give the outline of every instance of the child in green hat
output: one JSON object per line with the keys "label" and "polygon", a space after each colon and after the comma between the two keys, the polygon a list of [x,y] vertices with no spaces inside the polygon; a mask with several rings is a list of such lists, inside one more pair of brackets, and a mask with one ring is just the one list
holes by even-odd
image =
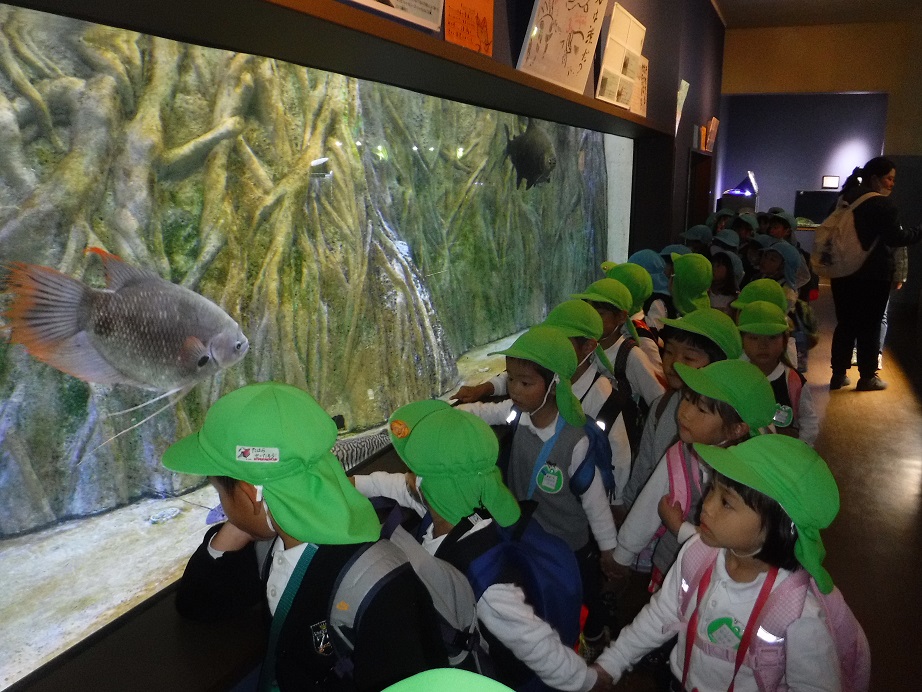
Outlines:
{"label": "child in green hat", "polygon": [[684,383],[676,418],[680,440],[668,449],[639,494],[621,528],[615,559],[621,565],[629,568],[654,538],[658,538],[652,558],[651,592],[658,588],[683,543],[696,532],[692,521],[710,472],[691,447],[695,443],[727,446],[748,438],[771,424],[776,409],[772,389],[763,373],[751,363],[736,359],[715,362],[697,370],[678,362],[674,368]]}
{"label": "child in green hat", "polygon": [[501,354],[506,356],[510,401],[493,404],[473,404],[461,406],[493,425],[501,425],[511,418],[516,421],[506,475],[506,483],[519,501],[532,500],[538,502],[534,516],[546,531],[563,539],[574,552],[579,562],[591,619],[587,624],[588,636],[603,637],[601,609],[591,607],[600,590],[598,571],[600,567],[606,576],[614,572],[612,552],[617,544],[617,532],[609,506],[609,499],[597,469],[586,491],[579,495],[571,490],[570,481],[584,463],[594,463],[588,456],[589,441],[583,428],[586,418],[570,384],[577,365],[575,353],[568,339],[557,328],[539,325],[528,330]]}
{"label": "child in green hat", "polygon": [[[736,321],[741,310],[750,303],[757,300],[769,302],[776,305],[786,314],[788,313],[788,301],[784,290],[778,282],[772,279],[760,278],[747,283],[740,292],[739,297],[730,304],[735,311],[731,316]],[[789,340],[786,349],[785,356],[792,367],[797,368],[798,364],[797,349],[793,341]],[[790,329],[794,327],[793,320],[788,316],[788,322]]]}
{"label": "child in green hat", "polygon": [[739,358],[742,353],[742,345],[739,331],[734,323],[726,314],[711,308],[704,308],[677,319],[666,318],[661,334],[664,341],[663,366],[668,388],[664,395],[652,403],[629,480],[623,494],[625,511],[630,508],[665,452],[678,440],[676,413],[680,399],[678,395],[684,384],[674,367],[678,362],[696,369],[721,360]]}
{"label": "child in green hat", "polygon": [[799,438],[810,446],[814,444],[819,432],[819,422],[811,392],[805,377],[786,360],[786,354],[789,343],[789,326],[787,317],[776,304],[765,301],[753,301],[745,306],[739,314],[738,325],[741,334],[746,358],[760,369],[767,377],[773,389],[777,406],[774,422],[777,432]]}
{"label": "child in green hat", "polygon": [[[207,476],[218,493],[228,522],[211,528],[187,565],[177,593],[177,609],[186,616],[202,620],[224,619],[262,602],[273,616],[260,689],[320,689],[338,679],[334,667],[340,657],[351,661],[350,689],[374,690],[423,670],[448,664],[430,595],[412,570],[393,569],[378,581],[375,593],[362,600],[364,615],[341,640],[332,634],[339,626],[337,617],[350,608],[339,590],[332,593],[341,573],[353,574],[352,561],[378,545],[380,527],[372,505],[351,486],[340,464],[330,451],[337,437],[336,425],[309,394],[289,385],[269,382],[250,385],[225,395],[210,407],[201,430],[173,444],[163,455],[163,466],[176,472]],[[269,541],[265,565],[259,564],[254,541]],[[343,602],[345,609],[331,610],[332,602]],[[379,632],[388,631],[388,637],[378,641]],[[265,584],[259,575],[268,574]]]}
{"label": "child in green hat", "polygon": [[[793,438],[766,434],[727,448],[696,443],[695,450],[714,471],[703,502],[698,536],[687,542],[659,592],[596,662],[617,680],[646,653],[664,644],[678,631],[678,642],[670,655],[670,668],[678,686],[685,690],[842,689],[841,665],[821,600],[834,589],[831,578],[822,565],[825,553],[819,531],[830,525],[839,510],[839,492],[830,470],[812,448]],[[866,639],[855,621],[852,630],[856,647],[850,655],[864,659],[855,670],[869,671]],[[868,680],[855,681],[860,689],[868,689]],[[753,669],[753,659],[760,661],[758,670]]]}
{"label": "child in green hat", "polygon": [[[634,328],[633,333],[627,328],[627,321],[622,329],[622,333],[626,338],[636,334],[637,343],[657,370],[658,375],[662,375],[660,344],[658,337],[655,332],[647,323],[645,319],[645,303],[652,296],[654,287],[653,278],[648,270],[639,264],[633,262],[629,261],[621,264],[607,263],[606,276],[623,284],[630,292],[632,299],[628,320],[632,323]],[[654,252],[653,257],[660,259]]]}
{"label": "child in green hat", "polygon": [[[503,562],[502,552],[493,549],[503,541],[498,528],[516,525],[521,515],[518,503],[503,483],[496,462],[498,450],[497,436],[482,419],[439,400],[414,402],[396,409],[389,419],[389,432],[397,452],[412,473],[406,475],[378,472],[354,478],[357,489],[368,497],[386,496],[415,511],[422,517],[428,513],[433,519],[421,540],[426,552],[471,575],[483,635],[487,638],[496,679],[517,689],[541,684],[554,689],[586,690],[594,684],[596,676],[573,649],[578,631],[580,598],[569,599],[568,622],[547,623],[531,603],[537,602],[526,593],[527,579]],[[543,533],[547,550],[560,550],[561,564],[568,560],[572,570],[563,582],[579,584],[579,570],[574,557],[565,542]],[[498,582],[483,585],[478,577],[483,559],[502,561],[488,572],[500,575]],[[572,641],[561,641],[566,631],[572,632]],[[522,677],[522,669],[527,667],[531,674]]]}
{"label": "child in green hat", "polygon": [[698,309],[710,307],[710,300],[708,292],[713,280],[713,270],[710,260],[706,256],[696,253],[690,253],[686,255],[673,255],[673,272],[670,282],[670,289],[675,307],[680,315],[685,315]]}
{"label": "child in green hat", "polygon": [[[641,411],[645,411],[652,400],[661,395],[664,389],[661,373],[642,349],[638,348],[638,337],[633,323],[628,318],[635,306],[634,299],[625,285],[613,279],[607,278],[593,283],[583,292],[570,297],[586,301],[598,311],[603,320],[604,330],[599,346],[610,363],[616,386],[626,396],[638,403]],[[632,431],[629,425],[629,435],[635,435],[639,438],[640,430]],[[625,335],[621,328],[626,326],[629,335]]]}
{"label": "child in green hat", "polygon": [[[623,396],[602,373],[612,369],[604,352],[597,349],[603,330],[603,323],[599,313],[589,304],[583,300],[571,299],[560,304],[549,313],[542,325],[555,328],[570,340],[578,360],[577,367],[571,380],[573,393],[579,400],[585,414],[593,419],[607,435],[612,453],[612,466],[615,477],[615,497],[618,502],[630,472],[633,449],[626,427],[624,412],[628,405]],[[462,387],[451,397],[462,403],[473,403],[489,396],[506,396],[508,389],[508,374],[504,372],[485,383],[471,387]]]}

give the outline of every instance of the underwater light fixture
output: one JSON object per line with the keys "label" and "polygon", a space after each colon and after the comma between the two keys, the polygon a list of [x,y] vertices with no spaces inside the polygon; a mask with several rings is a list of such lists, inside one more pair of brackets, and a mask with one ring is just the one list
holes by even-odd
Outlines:
{"label": "underwater light fixture", "polygon": [[459,159],[463,157],[464,153],[464,148],[462,147],[458,147],[457,150],[457,158]]}
{"label": "underwater light fixture", "polygon": [[325,178],[333,176],[329,165],[330,157],[321,157],[310,162],[310,176],[314,178]]}
{"label": "underwater light fixture", "polygon": [[418,151],[418,147],[415,145],[413,145],[412,148],[413,151]]}
{"label": "underwater light fixture", "polygon": [[431,152],[432,152],[436,149],[434,147],[430,147],[427,149]]}

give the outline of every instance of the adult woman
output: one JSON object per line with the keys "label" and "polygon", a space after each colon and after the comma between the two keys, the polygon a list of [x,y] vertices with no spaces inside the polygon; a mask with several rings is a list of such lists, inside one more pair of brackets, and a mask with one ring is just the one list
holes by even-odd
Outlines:
{"label": "adult woman", "polygon": [[894,186],[896,172],[894,163],[885,157],[874,157],[861,168],[855,168],[843,185],[841,198],[850,203],[870,192],[878,192],[854,209],[854,219],[858,237],[864,249],[873,248],[861,268],[852,275],[831,279],[837,325],[833,336],[831,364],[833,373],[830,383],[830,390],[838,389],[851,383],[846,373],[850,365],[853,346],[857,346],[857,362],[860,376],[855,389],[862,391],[882,390],[888,385],[877,376],[880,326],[889,295],[893,270],[890,264],[890,248],[904,246],[918,242],[922,236],[922,228],[903,229],[899,223],[897,208],[888,197]]}

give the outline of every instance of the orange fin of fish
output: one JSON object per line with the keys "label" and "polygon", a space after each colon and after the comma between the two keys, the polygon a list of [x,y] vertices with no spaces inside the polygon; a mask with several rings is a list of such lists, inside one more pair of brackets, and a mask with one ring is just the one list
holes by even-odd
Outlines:
{"label": "orange fin of fish", "polygon": [[23,345],[31,356],[64,372],[84,380],[107,384],[126,381],[124,377],[103,359],[90,342],[84,328],[84,315],[90,289],[81,282],[49,267],[15,262],[6,266],[8,274],[5,284],[5,293],[12,296],[12,301],[4,315],[9,324],[11,342]]}
{"label": "orange fin of fish", "polygon": [[160,276],[151,271],[130,265],[116,255],[97,247],[88,247],[83,254],[94,254],[100,257],[104,265],[106,285],[109,290],[115,291],[125,286],[141,281],[146,281],[152,279],[163,280]]}

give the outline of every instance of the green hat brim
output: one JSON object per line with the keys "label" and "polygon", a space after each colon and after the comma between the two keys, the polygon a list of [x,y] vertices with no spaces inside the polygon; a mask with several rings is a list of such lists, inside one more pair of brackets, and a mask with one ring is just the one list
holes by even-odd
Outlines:
{"label": "green hat brim", "polygon": [[[790,512],[778,498],[775,489],[759,471],[757,464],[738,455],[735,447],[726,448],[696,443],[692,446],[703,460],[716,472],[778,501],[786,513],[790,516]],[[804,525],[791,517],[798,531],[798,536],[795,546],[795,555],[802,566],[816,581],[818,587],[823,594],[831,593],[834,584],[831,575],[821,564],[826,554],[818,528]]]}
{"label": "green hat brim", "polygon": [[741,333],[749,333],[761,335],[775,335],[784,333],[788,331],[788,324],[782,325],[775,323],[751,323],[738,326]]}

